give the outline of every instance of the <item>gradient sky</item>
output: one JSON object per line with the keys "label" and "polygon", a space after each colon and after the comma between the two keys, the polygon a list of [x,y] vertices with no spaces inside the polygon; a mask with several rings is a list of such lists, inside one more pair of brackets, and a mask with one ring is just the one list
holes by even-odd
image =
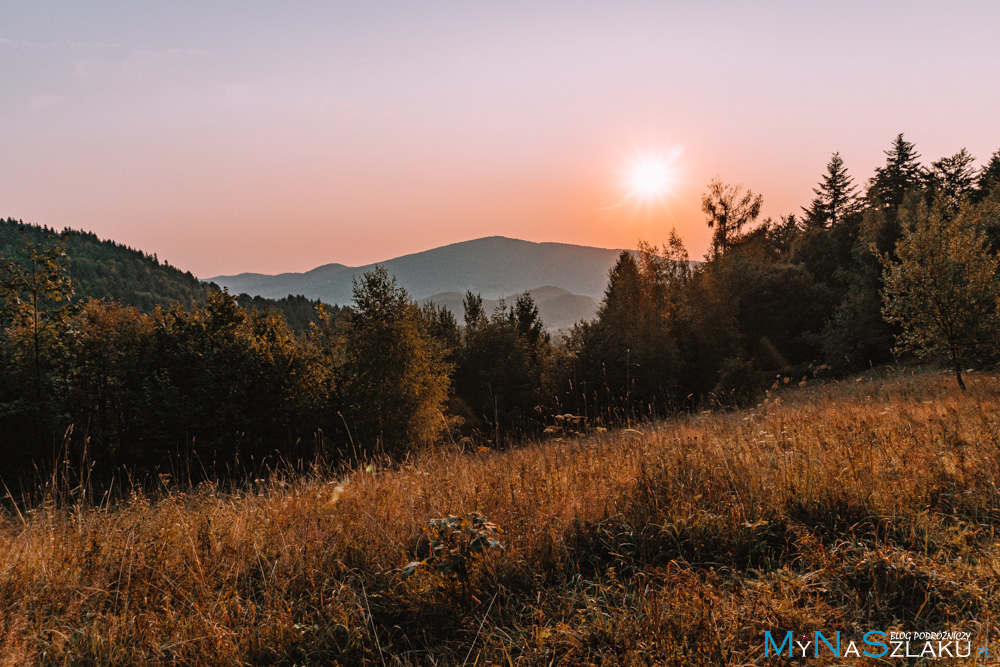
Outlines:
{"label": "gradient sky", "polygon": [[[333,261],[357,265],[486,235],[631,248],[639,237],[661,243],[675,225],[695,259],[705,253],[710,237],[699,208],[701,194],[713,175],[764,194],[764,215],[779,216],[806,206],[832,152],[839,151],[858,183],[868,178],[899,131],[916,144],[926,163],[966,147],[983,163],[1000,145],[1000,2],[457,2],[203,2],[0,1],[0,216],[83,229],[140,248],[202,277],[226,273],[300,271]],[[626,199],[625,170],[638,155],[675,153],[677,181],[668,197],[652,206]]]}

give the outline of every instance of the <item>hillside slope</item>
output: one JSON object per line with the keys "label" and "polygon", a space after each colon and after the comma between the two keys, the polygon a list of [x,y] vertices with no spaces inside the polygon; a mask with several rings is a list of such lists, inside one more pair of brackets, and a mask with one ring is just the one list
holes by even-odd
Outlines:
{"label": "hillside slope", "polygon": [[[101,240],[93,233],[75,230],[66,230],[60,234],[48,228],[9,218],[0,220],[0,260],[24,260],[26,244],[64,243],[66,251],[66,265],[72,281],[75,301],[90,298],[118,301],[144,312],[151,312],[157,307],[204,305],[210,292],[219,288],[214,283],[200,281],[190,273],[160,261],[157,257],[110,240]],[[281,314],[294,331],[301,332],[307,329],[310,322],[316,321],[315,307],[319,302],[293,296],[271,299],[236,293],[241,306]],[[339,308],[328,308],[327,312],[336,316],[342,312]]]}
{"label": "hillside slope", "polygon": [[[538,243],[494,236],[444,246],[379,262],[417,300],[448,292],[464,293],[470,290],[489,299],[505,297],[542,286],[556,286],[570,293],[600,299],[607,282],[608,272],[622,251],[559,243]],[[208,279],[234,292],[276,298],[294,294],[330,303],[345,304],[350,303],[352,276],[359,276],[376,265],[351,267],[341,264],[328,264],[304,273],[289,273],[274,275],[247,273],[231,276],[219,276]]]}
{"label": "hillside slope", "polygon": [[148,313],[157,306],[168,307],[175,304],[188,305],[205,302],[208,294],[215,286],[201,282],[191,274],[160,261],[157,257],[112,241],[100,239],[93,233],[68,229],[61,235],[48,228],[8,218],[0,220],[0,258],[18,260],[24,257],[26,243],[37,244],[61,240],[65,243],[67,265],[74,287],[76,300],[89,297],[116,300]]}

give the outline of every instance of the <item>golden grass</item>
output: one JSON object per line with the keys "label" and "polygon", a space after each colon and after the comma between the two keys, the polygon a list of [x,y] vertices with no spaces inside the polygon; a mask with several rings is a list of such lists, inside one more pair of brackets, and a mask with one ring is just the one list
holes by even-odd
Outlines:
{"label": "golden grass", "polygon": [[[0,664],[168,664],[763,664],[763,630],[969,630],[981,643],[996,637],[1000,594],[1000,543],[995,532],[1000,514],[1000,380],[984,374],[969,376],[969,395],[961,395],[946,375],[892,373],[778,391],[755,409],[684,417],[631,430],[535,443],[511,451],[465,454],[447,449],[425,452],[392,469],[350,471],[336,480],[317,475],[271,479],[228,494],[209,486],[130,499],[111,507],[45,505],[5,516],[0,527]],[[432,560],[405,579],[400,567],[428,555],[429,519],[482,512],[501,528],[502,549],[471,557],[464,577],[437,573]]]}

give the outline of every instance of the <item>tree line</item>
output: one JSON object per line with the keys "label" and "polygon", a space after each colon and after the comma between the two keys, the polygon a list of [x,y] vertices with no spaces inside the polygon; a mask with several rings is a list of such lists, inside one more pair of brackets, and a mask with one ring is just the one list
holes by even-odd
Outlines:
{"label": "tree line", "polygon": [[550,336],[527,292],[486,312],[480,295],[467,293],[461,326],[452,312],[430,303],[420,308],[381,266],[355,280],[352,307],[343,309],[289,297],[294,329],[280,308],[259,300],[210,289],[204,302],[143,309],[120,300],[76,297],[65,242],[33,238],[17,257],[3,259],[0,287],[0,440],[5,478],[57,464],[162,472],[185,466],[188,477],[243,474],[265,461],[393,455],[442,441],[498,447],[544,431],[564,436],[582,425],[603,426],[695,408],[750,400],[779,376],[785,381],[867,367],[910,352],[947,360],[961,386],[964,367],[994,363],[997,350],[997,251],[1000,238],[1000,150],[980,170],[966,150],[923,166],[913,144],[899,134],[864,189],[854,182],[839,154],[833,154],[808,206],[795,214],[759,221],[762,196],[715,178],[703,196],[702,209],[713,232],[712,248],[702,262],[693,263],[676,232],[660,247],[642,241],[636,250],[623,252],[612,270],[597,316],[557,339]]}

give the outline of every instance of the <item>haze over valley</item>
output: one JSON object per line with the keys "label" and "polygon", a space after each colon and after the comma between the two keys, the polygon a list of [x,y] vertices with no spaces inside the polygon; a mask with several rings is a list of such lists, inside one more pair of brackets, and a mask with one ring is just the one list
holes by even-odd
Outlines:
{"label": "haze over valley", "polygon": [[[494,236],[448,245],[379,262],[416,301],[446,306],[460,319],[463,313],[462,302],[467,291],[481,295],[490,313],[500,299],[508,299],[530,290],[548,330],[565,329],[582,319],[592,319],[606,286],[608,272],[622,251],[561,243],[539,243]],[[234,294],[244,293],[270,298],[298,295],[332,304],[348,305],[352,298],[352,281],[373,268],[376,264],[354,267],[337,264],[327,264],[306,272],[269,275],[252,273],[207,278]]]}

